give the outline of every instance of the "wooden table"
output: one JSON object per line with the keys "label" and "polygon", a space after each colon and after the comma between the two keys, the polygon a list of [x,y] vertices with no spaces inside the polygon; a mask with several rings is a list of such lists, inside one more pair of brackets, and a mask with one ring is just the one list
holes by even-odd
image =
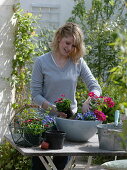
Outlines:
{"label": "wooden table", "polygon": [[[113,156],[127,156],[127,152],[125,151],[111,151],[99,149],[99,147],[98,136],[96,135],[93,136],[88,142],[84,143],[80,143],[65,141],[63,148],[64,149],[54,150],[43,150],[39,147],[33,147],[27,148],[16,146],[11,137],[11,135],[6,135],[5,137],[8,142],[10,142],[13,147],[19,151],[22,155],[29,156],[38,156],[41,160],[46,168],[49,170],[53,168],[53,170],[57,170],[55,166],[52,161],[51,157],[54,156],[71,156],[71,158],[67,165],[66,164],[65,170],[71,169],[72,163],[75,158],[75,156],[89,156],[87,165],[85,169],[89,169],[90,164],[91,166],[92,156],[100,155]],[[45,157],[49,163],[48,165],[44,158]],[[50,167],[49,165],[50,163]]]}

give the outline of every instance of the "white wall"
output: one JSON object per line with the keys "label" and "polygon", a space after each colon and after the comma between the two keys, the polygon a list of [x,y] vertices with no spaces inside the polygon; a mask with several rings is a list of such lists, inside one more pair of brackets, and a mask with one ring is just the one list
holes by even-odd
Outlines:
{"label": "white wall", "polygon": [[71,16],[71,12],[73,8],[74,4],[74,0],[30,0],[28,1],[24,0],[20,0],[21,6],[26,12],[29,11],[27,12],[32,12],[32,3],[41,4],[39,5],[44,4],[49,4],[53,5],[56,4],[60,6],[60,10],[59,21],[59,26],[64,24],[69,17]]}
{"label": "white wall", "polygon": [[13,18],[13,8],[14,0],[0,0],[0,143],[7,129],[9,120],[11,115],[12,115],[13,110],[12,112],[11,105],[13,101],[14,103],[14,89],[11,88],[10,83],[6,80],[3,79],[10,77],[12,69],[11,65],[12,66],[11,62],[15,54],[13,42],[14,40],[15,25],[15,21]]}

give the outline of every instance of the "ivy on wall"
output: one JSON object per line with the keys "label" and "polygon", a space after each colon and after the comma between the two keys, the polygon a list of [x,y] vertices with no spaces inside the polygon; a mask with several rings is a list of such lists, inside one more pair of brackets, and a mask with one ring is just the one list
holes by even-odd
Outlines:
{"label": "ivy on wall", "polygon": [[12,75],[11,73],[12,79],[12,85],[15,86],[16,91],[15,94],[15,102],[12,106],[16,109],[22,105],[31,103],[30,86],[32,67],[34,59],[34,58],[43,54],[50,51],[50,43],[48,42],[51,42],[53,36],[54,30],[50,30],[45,28],[40,28],[38,23],[39,19],[39,16],[35,16],[31,13],[24,13],[23,9],[21,9],[20,4],[21,3],[17,3],[14,7],[14,15],[17,21],[17,26],[15,34],[15,39],[14,43],[16,55],[12,62]]}
{"label": "ivy on wall", "polygon": [[36,45],[34,37],[35,37],[38,35],[35,33],[36,29],[35,25],[36,21],[36,18],[31,14],[33,13],[24,13],[22,9],[21,10],[20,5],[19,3],[14,6],[14,10],[15,14],[13,15],[15,16],[17,23],[16,27],[17,26],[15,34],[15,43],[14,41],[15,48],[15,54],[16,54],[12,62],[12,75],[11,73],[12,79],[12,85],[14,85],[16,90],[15,101],[15,102],[13,105],[14,108],[16,108],[28,102],[29,96],[28,97],[29,84],[31,73],[31,65],[33,61],[32,58],[35,54],[36,53],[35,51]]}

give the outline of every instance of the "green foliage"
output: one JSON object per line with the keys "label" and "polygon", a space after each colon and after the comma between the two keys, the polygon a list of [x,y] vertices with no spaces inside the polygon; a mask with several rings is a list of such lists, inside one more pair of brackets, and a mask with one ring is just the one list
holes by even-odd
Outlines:
{"label": "green foliage", "polygon": [[42,124],[42,121],[33,120],[32,122],[28,123],[23,123],[25,124],[21,126],[23,126],[24,133],[31,134],[35,135],[43,133],[45,130]]}
{"label": "green foliage", "polygon": [[54,30],[51,30],[44,28],[43,29],[39,27],[38,37],[37,42],[38,45],[36,49],[37,56],[39,56],[48,52],[51,50],[50,45],[51,40],[52,42],[52,38],[54,34]]}
{"label": "green foliage", "polygon": [[100,77],[104,80],[106,79],[109,73],[108,70],[117,65],[118,61],[117,57],[116,56],[117,50],[112,47],[114,46],[110,46],[109,43],[114,42],[115,37],[113,33],[115,29],[120,29],[122,30],[126,23],[126,13],[124,16],[123,14],[125,7],[125,2],[120,0],[92,0],[91,8],[86,10],[86,5],[84,1],[85,0],[75,0],[76,4],[72,12],[72,17],[67,21],[72,21],[78,23],[81,27],[84,32],[85,41],[87,54],[85,59],[96,77]]}
{"label": "green foliage", "polygon": [[61,96],[62,97],[57,99],[59,100],[55,101],[56,105],[58,111],[63,112],[65,112],[69,110],[71,105],[71,100]]}
{"label": "green foliage", "polygon": [[[125,57],[122,63],[120,58],[118,57],[121,56],[121,52],[125,51],[125,45],[123,46],[123,42],[125,42],[126,36],[120,34],[121,38],[125,41],[121,42],[118,38],[118,34],[116,34],[116,30],[120,30],[119,32],[123,31],[126,24],[127,15],[125,9],[126,11],[126,5],[125,1],[105,0],[102,1],[98,0],[92,0],[92,3],[90,9],[86,9],[86,5],[84,0],[75,0],[76,4],[72,12],[72,17],[68,20],[78,23],[81,27],[84,32],[84,39],[86,46],[86,50],[87,54],[85,58],[89,66],[94,74],[99,80],[99,84],[101,84],[103,94],[101,95],[112,97],[115,102],[115,108],[103,110],[108,115],[107,122],[114,122],[114,114],[115,110],[122,108],[121,112],[123,113],[126,105],[127,92],[126,91],[126,83],[125,79],[126,69],[122,72],[122,67],[124,64],[124,68],[127,68],[125,63],[126,61]],[[78,112],[82,112],[81,111],[82,102],[86,100],[88,91],[81,81],[79,81],[78,84],[76,96],[78,103],[79,109],[78,107]],[[112,71],[113,73],[109,79],[109,82],[105,82]],[[117,49],[114,42],[115,40],[117,43]],[[122,75],[124,75],[124,82],[123,84]],[[112,68],[111,72],[107,71]],[[124,86],[123,91],[121,87],[121,86]],[[121,63],[119,66],[119,61]],[[113,81],[115,83],[110,83]],[[122,79],[122,84],[121,82]]]}
{"label": "green foliage", "polygon": [[118,32],[117,34],[117,38],[114,44],[115,46],[115,48],[119,48],[120,50],[118,54],[117,55],[119,59],[119,61],[118,65],[110,70],[111,76],[110,74],[109,80],[108,78],[110,84],[114,85],[118,92],[118,96],[117,96],[119,100],[118,99],[119,108],[124,114],[124,109],[127,108],[127,30],[124,30],[124,32]]}
{"label": "green foliage", "polygon": [[47,29],[41,29],[38,24],[38,21],[39,17],[35,16],[31,13],[24,13],[24,11],[20,8],[20,4],[16,4],[18,5],[14,6],[14,11],[15,11],[14,15],[17,21],[17,24],[15,36],[15,43],[14,41],[16,56],[12,62],[12,75],[11,73],[12,79],[12,85],[14,85],[16,90],[16,102],[11,106],[16,109],[27,103],[30,104],[31,101],[30,88],[31,74],[32,70],[33,58],[41,55],[51,50],[50,49],[49,43],[51,40],[53,32]]}
{"label": "green foliage", "polygon": [[106,83],[100,82],[100,84],[102,88],[102,92],[104,96],[108,96],[112,98],[115,103],[115,106],[113,108],[109,108],[103,109],[103,112],[107,115],[107,119],[105,123],[109,123],[114,122],[114,116],[115,112],[118,108],[119,98],[119,93],[117,89],[113,85],[109,83],[109,85],[106,81]]}
{"label": "green foliage", "polygon": [[36,44],[34,43],[33,42],[35,36],[37,36],[35,32],[35,28],[36,29],[34,25],[36,22],[36,18],[31,14],[33,13],[24,13],[22,9],[20,8],[20,4],[17,4],[14,8],[15,11],[14,16],[17,22],[16,23],[16,28],[15,39],[14,43],[16,56],[15,57],[12,62],[12,69],[13,69],[11,74],[12,78],[12,84],[15,85],[16,91],[16,104],[12,105],[15,107],[18,107],[18,105],[23,105],[21,104],[26,103],[30,96],[28,94],[28,88],[31,75],[31,70],[32,56],[35,55],[35,50]]}
{"label": "green foliage", "polygon": [[27,107],[22,107],[22,109],[19,109],[22,111],[19,111],[17,115],[14,117],[16,117],[21,120],[24,121],[30,119],[39,119],[40,118],[39,114],[36,113],[38,112],[37,108]]}
{"label": "green foliage", "polygon": [[29,157],[23,156],[15,149],[11,146],[11,144],[5,141],[4,143],[0,145],[0,169],[3,170],[23,170],[21,169],[29,170],[31,167],[31,159]]}
{"label": "green foliage", "polygon": [[[34,104],[32,108],[31,105],[27,105],[26,107],[26,105],[22,107],[19,109],[19,113],[17,110],[17,114],[14,117],[11,122],[11,129],[13,126],[16,132],[17,130],[17,132],[22,134],[23,133],[31,134],[35,135],[40,134],[44,132],[48,129],[49,129],[56,124],[55,123],[55,122],[53,118],[49,115],[47,114],[50,112],[46,111],[46,113],[41,114],[41,111],[37,108],[35,107],[34,109]],[[16,125],[18,126],[15,126]]]}
{"label": "green foliage", "polygon": [[[107,82],[107,83],[100,80],[99,83],[102,89],[102,96],[107,96],[112,98],[115,103],[115,106],[112,108],[103,108],[102,112],[103,111],[107,116],[107,118],[105,122],[105,123],[109,123],[114,122],[114,116],[115,110],[119,109],[119,103],[121,99],[119,93],[120,93],[117,89],[113,84]],[[79,79],[77,87],[76,96],[76,97],[78,104],[78,112],[81,113],[82,103],[87,99],[88,95],[88,90],[87,90],[85,85],[84,84],[81,80],[82,79]]]}
{"label": "green foliage", "polygon": [[86,98],[87,100],[88,94],[88,89],[87,91],[85,84],[81,81],[83,80],[79,79],[77,84],[76,97],[78,107],[78,111],[77,112],[81,113],[82,112],[81,107],[82,109],[82,103],[85,102]]}
{"label": "green foliage", "polygon": [[42,124],[42,118],[37,114],[37,110],[36,110],[29,108],[30,109],[25,109],[20,113],[22,114],[17,115],[17,117],[19,121],[20,124],[21,122],[21,127],[23,128],[24,132],[24,133],[28,133],[36,135],[44,132],[45,130],[44,126]]}

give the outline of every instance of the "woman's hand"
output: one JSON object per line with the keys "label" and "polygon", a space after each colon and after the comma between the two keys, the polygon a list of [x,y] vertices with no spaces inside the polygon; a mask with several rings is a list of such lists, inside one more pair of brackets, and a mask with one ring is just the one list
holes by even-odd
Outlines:
{"label": "woman's hand", "polygon": [[88,99],[83,103],[82,108],[82,113],[86,113],[86,112],[90,111],[91,107],[90,106],[90,102],[91,98],[89,96]]}
{"label": "woman's hand", "polygon": [[59,117],[66,118],[67,116],[68,115],[63,112],[57,111],[57,109],[55,105],[52,105],[52,110],[50,110],[58,116],[56,117]]}
{"label": "woman's hand", "polygon": [[57,109],[55,105],[53,105],[52,104],[51,109],[52,107],[51,112],[55,113],[58,117],[66,118],[67,116],[68,115],[63,112],[57,111]]}
{"label": "woman's hand", "polygon": [[57,116],[59,117],[66,118],[67,116],[68,115],[63,112],[58,112],[57,110]]}
{"label": "woman's hand", "polygon": [[61,112],[57,111],[57,110],[56,106],[52,104],[47,101],[45,101],[42,106],[43,109],[48,110],[53,113],[54,113],[59,117],[66,118],[67,116],[68,115],[63,112]]}

